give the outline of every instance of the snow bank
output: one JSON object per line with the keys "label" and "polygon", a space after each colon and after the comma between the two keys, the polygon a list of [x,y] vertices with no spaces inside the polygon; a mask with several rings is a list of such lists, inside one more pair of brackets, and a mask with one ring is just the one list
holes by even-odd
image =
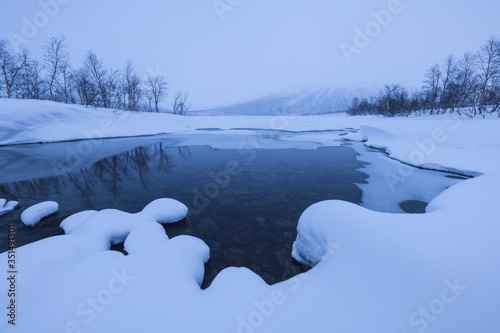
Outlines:
{"label": "snow bank", "polygon": [[[379,213],[344,201],[327,201],[318,203],[308,208],[299,219],[298,236],[293,246],[293,258],[318,269],[313,274],[318,280],[318,289],[322,288],[332,299],[328,306],[332,312],[332,323],[323,322],[333,331],[413,332],[417,331],[442,332],[468,332],[476,330],[484,332],[496,332],[500,327],[500,319],[489,310],[500,307],[500,290],[496,287],[500,277],[500,245],[496,239],[500,229],[500,211],[496,202],[500,176],[485,176],[465,181],[447,190],[430,203],[425,214],[410,215]],[[357,318],[367,319],[364,328],[352,329],[358,325],[343,321],[343,314],[351,318],[348,310],[355,311]],[[449,284],[458,284],[455,297],[449,299],[440,299]],[[362,295],[363,305],[354,299]],[[427,318],[423,312],[424,306],[430,314]]]}
{"label": "snow bank", "polygon": [[[23,282],[18,289],[18,320],[15,327],[0,321],[1,332],[155,332],[163,330],[178,332],[442,332],[466,333],[475,332],[495,333],[500,331],[500,290],[497,285],[500,280],[500,210],[497,203],[500,178],[498,171],[500,139],[498,135],[500,120],[454,119],[447,117],[399,118],[392,119],[369,117],[296,117],[289,119],[262,117],[205,117],[175,118],[164,115],[139,115],[131,123],[116,126],[117,133],[126,134],[167,131],[166,120],[176,120],[172,126],[189,134],[216,128],[223,132],[231,129],[233,136],[257,130],[303,131],[301,142],[324,144],[331,141],[337,143],[338,135],[325,130],[344,128],[362,129],[357,133],[346,135],[347,139],[364,141],[369,146],[386,148],[391,157],[414,165],[481,176],[452,186],[430,202],[424,214],[393,214],[377,212],[342,201],[325,201],[311,206],[300,216],[297,238],[293,245],[293,257],[313,267],[310,271],[283,282],[270,286],[247,268],[224,269],[205,291],[200,288],[210,249],[201,240],[187,236],[169,238],[158,222],[170,223],[183,218],[188,210],[182,204],[168,199],[154,201],[138,213],[133,214],[111,209],[75,214],[61,223],[67,235],[52,237],[18,248],[16,253],[22,260],[18,273]],[[53,112],[54,103],[47,103],[48,122],[39,116],[41,132],[37,132],[28,115],[0,117],[0,126],[7,128],[6,122],[13,122],[12,130],[2,134],[1,142],[31,142],[74,137],[82,127],[73,123],[79,110],[64,116]],[[123,242],[128,255],[109,250],[110,244]],[[75,126],[77,130],[48,133],[52,126]],[[114,113],[104,111],[87,124],[95,127],[101,117],[113,117]],[[82,124],[89,119],[88,110],[82,110]],[[8,290],[7,279],[0,281],[2,290]],[[2,293],[2,304],[8,304],[7,293]],[[7,253],[1,253],[0,260],[7,263]],[[149,124],[142,129],[136,124]],[[291,133],[288,140],[295,144]],[[69,120],[65,125],[59,119]],[[26,125],[26,134],[20,131]]]}
{"label": "snow bank", "polygon": [[64,141],[82,139],[90,139],[147,135],[184,131],[186,127],[181,125],[180,117],[166,114],[146,114],[134,112],[115,111],[108,109],[96,109],[75,105],[45,101],[5,99],[0,99],[0,145],[27,143],[50,142]]}
{"label": "snow bank", "polygon": [[[311,206],[299,218],[297,238],[293,245],[293,255],[295,259],[314,268],[303,286],[314,280],[315,286],[311,287],[311,302],[322,303],[329,311],[317,306],[313,309],[331,317],[331,323],[309,313],[310,321],[318,320],[317,331],[341,331],[364,332],[468,332],[472,331],[495,332],[500,329],[500,319],[491,309],[500,307],[500,289],[496,287],[500,277],[500,246],[495,238],[500,231],[500,211],[496,202],[500,180],[499,170],[500,156],[499,119],[465,119],[445,117],[424,117],[360,121],[369,124],[360,126],[360,132],[346,135],[347,139],[365,142],[368,146],[386,149],[390,157],[415,166],[455,172],[468,175],[484,175],[452,186],[431,201],[424,214],[393,214],[377,212],[344,201],[324,201]],[[399,177],[408,182],[415,182],[414,174],[402,165]],[[300,327],[300,320],[295,320],[296,326],[290,325],[291,330]],[[355,322],[362,317],[364,322]]]}
{"label": "snow bank", "polygon": [[[500,290],[496,287],[500,277],[499,211],[495,203],[500,176],[484,176],[463,182],[447,190],[430,204],[426,214],[413,215],[378,213],[346,202],[332,201],[321,202],[307,209],[300,219],[299,236],[294,244],[294,254],[297,259],[315,266],[312,270],[270,287],[258,276],[246,268],[229,268],[222,271],[207,290],[201,290],[205,262],[209,259],[209,248],[200,240],[186,235],[168,239],[162,227],[151,221],[150,208],[134,214],[110,210],[93,213],[84,221],[82,216],[72,218],[80,224],[68,235],[49,238],[18,248],[17,252],[24,264],[18,268],[23,280],[18,297],[18,321],[15,327],[0,322],[1,332],[63,332],[67,330],[97,332],[154,332],[164,329],[174,332],[442,332],[468,333],[473,331],[497,333],[500,323],[496,311],[500,306]],[[121,221],[128,230],[123,236],[128,256],[109,250],[109,243],[99,248],[105,229],[120,229]],[[105,228],[97,228],[93,221],[100,215]],[[154,216],[165,218],[168,214],[166,210]],[[174,207],[155,203],[149,207]],[[112,232],[106,235],[111,240],[117,232]],[[6,260],[6,253],[2,253],[0,260]]]}
{"label": "snow bank", "polygon": [[15,209],[15,208],[19,203],[16,201],[11,201],[7,202],[6,199],[1,199],[0,197],[0,216],[6,213]]}
{"label": "snow bank", "polygon": [[[16,297],[18,318],[14,327],[4,321],[0,323],[1,332],[64,331],[76,326],[85,331],[100,332],[119,330],[126,332],[141,331],[137,315],[144,316],[146,326],[150,325],[149,332],[154,330],[146,319],[165,317],[165,309],[186,311],[190,305],[189,291],[196,290],[201,294],[200,286],[204,276],[204,265],[209,257],[209,249],[201,240],[183,235],[169,240],[159,222],[170,223],[185,217],[187,209],[183,204],[172,199],[158,199],[149,204],[139,213],[131,214],[117,210],[89,211],[78,213],[66,219],[63,224],[69,234],[45,239],[16,249],[17,256],[23,259],[18,269],[18,274],[23,280]],[[108,250],[111,242],[125,240],[125,247],[131,256]],[[145,304],[141,307],[131,306],[140,300]],[[7,253],[1,253],[0,259],[7,260]],[[150,303],[149,297],[154,297],[156,304]],[[1,285],[6,287],[7,280],[3,278]],[[6,292],[1,299],[8,302]],[[172,286],[165,290],[162,285]],[[179,321],[177,328],[182,331]]]}
{"label": "snow bank", "polygon": [[27,226],[31,226],[32,227],[39,223],[42,219],[57,212],[59,209],[59,203],[52,201],[46,201],[32,206],[23,211],[21,215],[21,219],[23,223]]}
{"label": "snow bank", "polygon": [[[213,144],[214,148],[225,148],[240,149],[242,144],[246,144],[246,149],[260,148],[266,142],[278,133],[283,139],[277,147],[292,147],[302,141],[309,144],[306,148],[316,148],[324,143],[338,145],[338,136],[330,132],[330,138],[316,135],[318,131],[327,131],[333,128],[350,127],[354,126],[353,119],[341,115],[319,116],[225,116],[221,117],[205,116],[184,117],[179,115],[117,111],[99,108],[96,109],[47,101],[4,99],[0,98],[0,146],[24,143],[55,142],[74,140],[111,138],[165,134],[174,134],[184,145],[207,144],[206,138],[210,138],[208,144]],[[269,137],[267,133],[257,133],[256,130],[272,130],[276,132]],[[237,141],[229,140],[217,134],[232,135]],[[292,134],[304,131],[303,138],[298,138]],[[250,134],[259,140],[249,140],[246,136]]]}
{"label": "snow bank", "polygon": [[361,124],[370,124],[360,126],[361,130],[359,134],[348,135],[347,138],[355,140],[364,139],[366,145],[379,148],[386,148],[391,157],[398,160],[411,165],[431,169],[454,172],[474,176],[498,173],[498,166],[500,162],[500,139],[498,135],[500,128],[500,119],[496,118],[490,119],[468,119],[456,116],[445,115],[447,116],[427,116],[415,118],[396,118],[371,121],[371,122],[361,120]]}

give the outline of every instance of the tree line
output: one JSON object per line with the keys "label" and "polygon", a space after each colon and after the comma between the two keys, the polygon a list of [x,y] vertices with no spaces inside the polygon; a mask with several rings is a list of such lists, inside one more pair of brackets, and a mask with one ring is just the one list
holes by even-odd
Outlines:
{"label": "tree line", "polygon": [[500,39],[496,37],[490,37],[486,44],[478,52],[468,52],[458,59],[449,55],[442,64],[436,63],[426,71],[422,88],[410,94],[405,88],[398,84],[386,84],[377,95],[369,98],[354,98],[348,110],[349,115],[362,115],[371,114],[387,116],[392,116],[416,114],[438,114],[450,112],[456,112],[460,114],[466,111],[469,116],[497,112],[500,117]]}
{"label": "tree line", "polygon": [[[41,59],[33,59],[28,50],[14,50],[6,40],[0,40],[0,97],[27,99],[48,100],[70,104],[80,104],[86,107],[98,107],[118,109],[130,111],[140,111],[159,112],[159,105],[165,101],[168,93],[168,84],[164,75],[150,75],[145,78],[141,78],[131,61],[127,61],[122,70],[107,69],[102,60],[92,50],[88,51],[79,67],[73,68],[70,64],[70,58],[64,35],[50,37],[41,47]],[[183,114],[189,110],[188,93],[180,90],[174,94],[172,108],[174,114]]]}

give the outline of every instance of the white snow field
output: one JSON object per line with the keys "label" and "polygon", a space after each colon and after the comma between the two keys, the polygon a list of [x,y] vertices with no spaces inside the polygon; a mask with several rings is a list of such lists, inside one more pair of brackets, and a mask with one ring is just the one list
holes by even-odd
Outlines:
{"label": "white snow field", "polygon": [[0,216],[15,209],[15,208],[18,204],[18,202],[16,201],[7,201],[6,199],[0,198]]}
{"label": "white snow field", "polygon": [[24,210],[21,215],[21,219],[23,223],[27,226],[31,226],[32,227],[39,223],[42,219],[57,212],[59,209],[59,203],[52,201],[46,201],[34,205]]}
{"label": "white snow field", "polygon": [[[133,114],[133,118],[119,119],[116,113],[45,102],[39,110],[34,102],[0,100],[0,140],[1,144],[67,140],[85,137],[80,133],[97,128],[101,119],[110,119],[116,130],[105,134],[110,137],[142,134],[173,133],[190,144],[205,144],[208,137],[214,145],[231,146],[223,132],[230,130],[236,146],[267,137],[254,134],[259,131],[278,138],[249,145],[254,148],[282,145],[284,141],[310,148],[325,145],[339,145],[342,138],[331,130],[354,129],[345,138],[364,142],[369,146],[386,148],[390,157],[417,166],[476,176],[451,187],[432,200],[424,214],[394,214],[377,212],[342,201],[326,201],[310,206],[300,218],[292,256],[314,267],[308,272],[271,286],[247,268],[227,268],[220,273],[206,290],[201,290],[205,263],[209,258],[209,248],[202,240],[188,236],[168,237],[158,223],[171,223],[184,217],[188,208],[172,199],[157,199],[135,215],[115,210],[87,211],[73,215],[61,223],[66,235],[48,238],[16,249],[19,283],[16,298],[16,326],[0,321],[1,332],[273,332],[379,332],[500,333],[500,241],[500,210],[497,203],[500,190],[500,119],[467,119],[444,116],[412,118],[393,118],[330,116],[265,117],[180,117],[168,115]],[[411,170],[401,163],[398,182],[413,181]],[[128,255],[109,250],[111,243],[124,242]],[[7,290],[9,281],[2,278],[1,289]],[[1,295],[4,306],[9,302],[6,291]],[[0,262],[7,263],[7,253],[1,253]],[[203,133],[199,142],[193,135]]]}

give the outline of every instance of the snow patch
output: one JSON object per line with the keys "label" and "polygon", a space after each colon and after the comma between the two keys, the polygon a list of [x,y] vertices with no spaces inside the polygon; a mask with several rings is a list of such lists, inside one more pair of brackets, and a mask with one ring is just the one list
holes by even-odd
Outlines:
{"label": "snow patch", "polygon": [[27,208],[21,215],[21,219],[23,223],[27,226],[31,226],[32,227],[39,223],[42,219],[57,212],[59,209],[59,203],[52,201],[45,201]]}
{"label": "snow patch", "polygon": [[1,199],[0,197],[0,216],[15,209],[15,207],[20,203],[16,201],[9,201],[8,203],[6,199]]}
{"label": "snow patch", "polygon": [[129,254],[140,254],[159,246],[163,243],[169,240],[168,236],[166,235],[165,230],[160,224],[152,222],[146,222],[133,229],[125,240],[124,245],[124,250]]}
{"label": "snow patch", "polygon": [[79,212],[72,215],[68,217],[61,222],[60,226],[64,231],[67,234],[71,233],[72,231],[82,224],[86,220],[97,212],[96,210],[87,210],[85,211]]}

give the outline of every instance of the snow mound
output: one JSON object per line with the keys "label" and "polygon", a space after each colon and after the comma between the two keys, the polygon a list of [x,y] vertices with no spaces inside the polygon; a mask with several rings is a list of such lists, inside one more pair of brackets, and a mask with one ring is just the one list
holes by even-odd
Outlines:
{"label": "snow mound", "polygon": [[70,216],[65,219],[60,223],[60,227],[63,229],[66,234],[70,233],[79,226],[86,220],[97,212],[96,210],[86,210],[88,211],[84,211],[76,213]]}
{"label": "snow mound", "polygon": [[[182,220],[188,214],[188,208],[183,204],[176,200],[172,199],[163,198],[155,200],[146,206],[141,212],[135,213],[129,213],[114,209],[107,209],[99,211],[86,211],[75,214],[64,220],[61,225],[67,235],[75,236],[88,239],[82,248],[78,258],[83,258],[92,253],[102,251],[108,250],[111,244],[116,244],[123,243],[132,231],[138,227],[148,222],[155,223],[173,223]],[[150,245],[138,245],[133,240],[129,242],[129,248],[132,250],[146,248]],[[132,237],[147,242],[140,235]],[[147,235],[154,234],[150,231],[146,231]],[[155,235],[154,239],[158,239],[159,235]]]}
{"label": "snow mound", "polygon": [[[303,213],[299,221],[297,238],[293,246],[293,256],[298,261],[314,267],[310,279],[315,278],[315,283],[328,289],[330,308],[334,310],[335,324],[329,326],[332,331],[346,331],[407,332],[418,331],[441,332],[445,331],[468,332],[479,326],[483,332],[494,332],[500,328],[500,320],[488,309],[500,307],[500,291],[497,287],[500,275],[500,244],[497,239],[500,229],[500,213],[496,199],[500,182],[500,176],[484,176],[465,181],[446,190],[431,202],[425,214],[394,214],[375,212],[344,201],[326,201],[314,204]],[[349,316],[349,311],[355,311],[358,318],[372,318],[365,328],[344,320],[342,315]],[[352,299],[353,295],[363,295],[363,304]],[[479,315],[474,318],[468,316],[473,312]],[[432,316],[426,317],[425,311],[430,311]],[[446,317],[440,315],[446,307]],[[380,319],[386,315],[387,323]]]}
{"label": "snow mound", "polygon": [[152,222],[146,222],[132,230],[126,239],[124,243],[124,247],[125,251],[129,254],[134,254],[138,253],[145,252],[159,246],[163,243],[169,240],[168,236],[166,235],[165,230],[160,224]]}
{"label": "snow mound", "polygon": [[[153,318],[165,318],[166,312],[191,310],[200,314],[199,302],[192,303],[193,291],[199,299],[203,295],[200,288],[204,275],[204,266],[209,258],[209,248],[202,240],[188,236],[179,236],[169,240],[162,226],[154,220],[165,222],[183,218],[184,205],[172,199],[160,199],[153,202],[142,212],[131,214],[116,210],[88,211],[70,216],[63,224],[68,229],[68,235],[50,237],[15,249],[17,253],[24,260],[17,273],[23,278],[23,285],[15,299],[21,306],[17,309],[19,316],[30,320],[18,320],[15,327],[4,322],[0,323],[0,332],[65,331],[72,327],[82,331],[103,332],[116,329],[125,332],[141,331],[135,312],[149,323],[146,331],[154,331],[158,326]],[[109,239],[117,242],[118,238],[125,238],[125,248],[131,255],[127,256],[115,251],[109,251]],[[186,325],[184,317],[176,313],[168,325],[180,333]],[[156,306],[130,307],[140,299],[149,304],[153,297]],[[0,260],[7,260],[7,252],[0,254]],[[1,301],[7,300],[6,294],[2,296]]]}
{"label": "snow mound", "polygon": [[39,223],[42,219],[57,212],[59,209],[59,203],[52,201],[45,201],[27,208],[21,215],[21,219],[23,223],[27,226],[31,226],[32,227]]}
{"label": "snow mound", "polygon": [[167,198],[162,198],[153,201],[144,208],[140,213],[142,218],[157,222],[162,224],[171,223],[177,222],[185,218],[188,212],[188,208],[183,204],[176,200]]}
{"label": "snow mound", "polygon": [[19,203],[16,201],[11,201],[7,202],[6,199],[0,199],[0,216],[6,213],[15,209],[15,208]]}

